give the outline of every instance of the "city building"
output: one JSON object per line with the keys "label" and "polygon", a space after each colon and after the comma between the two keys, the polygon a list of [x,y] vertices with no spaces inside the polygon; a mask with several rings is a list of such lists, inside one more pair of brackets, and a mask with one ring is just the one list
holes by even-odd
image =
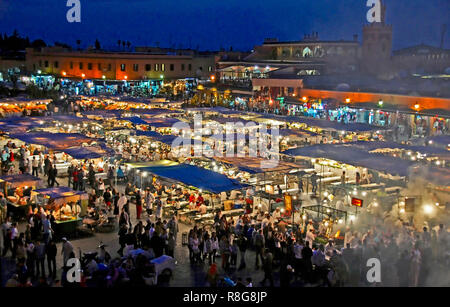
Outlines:
{"label": "city building", "polygon": [[36,50],[30,47],[26,51],[26,67],[29,72],[55,75],[59,77],[89,79],[128,80],[177,79],[188,78],[209,79],[211,75],[215,75],[215,56],[210,54],[202,55],[194,53],[186,54],[176,54],[159,50],[159,52],[110,52],[93,50],[81,51],[76,51],[58,47],[47,47]]}

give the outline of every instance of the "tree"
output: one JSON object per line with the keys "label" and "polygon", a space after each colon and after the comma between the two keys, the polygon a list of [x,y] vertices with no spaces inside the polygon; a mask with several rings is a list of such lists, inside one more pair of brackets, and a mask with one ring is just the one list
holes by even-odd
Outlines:
{"label": "tree", "polygon": [[96,50],[100,50],[101,48],[100,41],[99,43],[98,39],[96,39],[95,44],[95,48]]}
{"label": "tree", "polygon": [[123,40],[122,43],[123,48],[125,48],[126,43],[127,42]]}
{"label": "tree", "polygon": [[118,40],[118,46],[120,50],[121,44],[121,40]]}
{"label": "tree", "polygon": [[130,49],[131,44],[128,40],[127,43],[127,48]]}
{"label": "tree", "polygon": [[34,40],[31,44],[31,47],[34,48],[42,48],[47,46],[47,44],[41,39],[36,39],[38,40]]}
{"label": "tree", "polygon": [[81,40],[78,39],[77,41],[76,39],[77,49],[80,50]]}

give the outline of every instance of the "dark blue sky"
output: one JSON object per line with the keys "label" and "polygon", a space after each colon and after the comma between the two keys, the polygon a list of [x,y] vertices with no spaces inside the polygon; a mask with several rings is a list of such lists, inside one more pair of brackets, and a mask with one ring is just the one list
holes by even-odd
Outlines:
{"label": "dark blue sky", "polygon": [[[92,45],[97,37],[104,47],[116,46],[118,38],[131,41],[133,45],[153,45],[159,41],[161,46],[180,45],[195,48],[198,44],[201,49],[217,49],[232,46],[236,49],[250,49],[267,37],[277,37],[282,40],[300,40],[306,32],[317,31],[321,39],[352,39],[352,34],[358,34],[361,39],[361,27],[366,21],[366,0],[207,0],[82,0],[82,22],[78,24],[66,22],[66,0],[0,0],[0,32],[11,33],[15,28],[21,34],[32,39],[41,38],[48,42],[61,41],[74,46],[77,39],[81,39],[83,46]],[[394,49],[424,43],[438,46],[440,41],[440,28],[443,23],[447,23],[447,30],[445,47],[450,49],[450,0],[384,0],[387,4],[387,22],[394,26]]]}

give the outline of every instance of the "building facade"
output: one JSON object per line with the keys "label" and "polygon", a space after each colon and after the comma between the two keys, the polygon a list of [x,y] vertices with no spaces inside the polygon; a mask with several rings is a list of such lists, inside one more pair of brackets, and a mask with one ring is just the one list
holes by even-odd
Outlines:
{"label": "building facade", "polygon": [[211,75],[215,74],[215,55],[198,55],[192,54],[188,55],[160,54],[141,52],[136,52],[132,53],[124,52],[82,51],[74,51],[62,48],[53,47],[36,50],[31,48],[27,49],[26,56],[26,66],[27,70],[34,73],[39,72],[43,74],[50,74],[61,77],[88,79],[133,80],[172,79],[192,78],[209,79]]}

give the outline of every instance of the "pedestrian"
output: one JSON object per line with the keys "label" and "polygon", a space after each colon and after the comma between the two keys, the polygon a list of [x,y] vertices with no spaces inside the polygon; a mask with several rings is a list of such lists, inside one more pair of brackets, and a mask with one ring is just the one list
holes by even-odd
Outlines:
{"label": "pedestrian", "polygon": [[46,252],[48,268],[49,276],[53,279],[57,278],[56,277],[56,261],[57,251],[57,247],[54,241],[50,240],[46,246]]}
{"label": "pedestrian", "polygon": [[62,248],[61,253],[63,256],[63,265],[64,267],[67,266],[67,262],[70,258],[72,253],[73,253],[73,246],[70,241],[68,241],[66,237],[63,237],[62,240],[63,244]]}
{"label": "pedestrian", "polygon": [[45,269],[45,261],[46,249],[45,244],[42,243],[38,240],[35,245],[36,257],[36,277],[40,278],[39,277],[40,274],[42,278],[46,278]]}
{"label": "pedestrian", "polygon": [[263,266],[264,274],[264,278],[262,282],[261,283],[262,286],[265,286],[266,280],[269,280],[271,288],[272,287],[274,286],[273,273],[273,258],[272,253],[268,251],[265,256]]}
{"label": "pedestrian", "polygon": [[33,156],[32,161],[32,175],[37,177],[38,175],[38,169],[39,163],[35,156]]}

